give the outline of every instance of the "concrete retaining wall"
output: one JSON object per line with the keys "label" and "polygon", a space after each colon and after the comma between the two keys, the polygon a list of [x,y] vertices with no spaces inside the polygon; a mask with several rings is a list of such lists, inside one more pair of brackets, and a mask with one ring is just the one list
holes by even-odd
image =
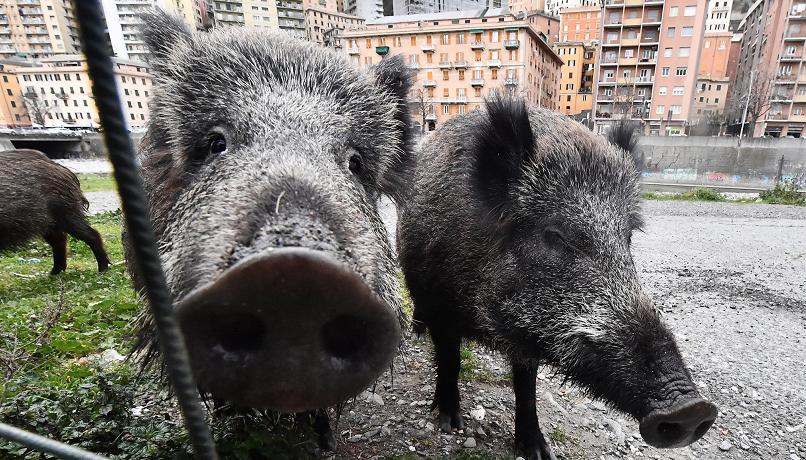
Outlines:
{"label": "concrete retaining wall", "polygon": [[643,181],[660,183],[767,188],[774,186],[782,156],[781,176],[783,180],[795,182],[802,188],[806,188],[806,139],[774,138],[745,139],[741,148],[737,148],[737,139],[726,137],[647,137],[640,138],[638,149],[643,155],[645,164],[643,175]]}

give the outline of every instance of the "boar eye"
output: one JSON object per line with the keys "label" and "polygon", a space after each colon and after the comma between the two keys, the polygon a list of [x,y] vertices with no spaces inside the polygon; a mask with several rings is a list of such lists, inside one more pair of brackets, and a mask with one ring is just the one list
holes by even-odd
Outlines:
{"label": "boar eye", "polygon": [[572,249],[572,248],[565,238],[565,237],[559,230],[549,228],[544,231],[544,238],[548,244],[555,247]]}
{"label": "boar eye", "polygon": [[357,154],[353,154],[349,159],[348,167],[350,171],[357,175],[359,175],[362,171],[363,166],[361,157]]}
{"label": "boar eye", "polygon": [[227,144],[226,140],[223,135],[217,133],[213,133],[210,137],[208,141],[208,149],[210,154],[221,154],[226,152],[227,148]]}

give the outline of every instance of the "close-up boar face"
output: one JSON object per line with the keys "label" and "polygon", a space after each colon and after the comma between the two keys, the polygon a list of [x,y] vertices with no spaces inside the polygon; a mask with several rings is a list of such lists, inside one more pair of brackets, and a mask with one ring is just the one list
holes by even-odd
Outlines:
{"label": "close-up boar face", "polygon": [[382,192],[395,198],[406,169],[408,146],[406,115],[398,106],[409,87],[408,73],[400,60],[389,59],[368,73],[354,68],[334,53],[282,35],[247,29],[217,29],[209,33],[192,32],[174,18],[158,12],[145,19],[144,38],[155,56],[152,119],[140,154],[162,259],[200,386],[216,397],[253,407],[296,410],[327,406],[360,392],[387,367],[399,342],[399,309],[393,257],[375,202]]}
{"label": "close-up boar face", "polygon": [[[670,332],[662,322],[652,301],[644,292],[637,277],[630,246],[633,235],[641,229],[638,178],[629,152],[587,133],[572,131],[567,126],[547,127],[530,125],[525,107],[513,109],[504,102],[490,104],[490,119],[506,125],[479,133],[479,147],[492,152],[506,145],[510,152],[501,156],[479,155],[477,184],[486,219],[497,244],[489,250],[496,253],[486,275],[494,289],[479,295],[499,301],[479,301],[501,310],[486,313],[483,319],[512,353],[548,362],[596,396],[640,420],[642,434],[649,444],[661,447],[685,445],[702,436],[714,420],[717,409],[699,397]],[[495,133],[511,133],[507,140]],[[496,106],[504,113],[498,116]]]}

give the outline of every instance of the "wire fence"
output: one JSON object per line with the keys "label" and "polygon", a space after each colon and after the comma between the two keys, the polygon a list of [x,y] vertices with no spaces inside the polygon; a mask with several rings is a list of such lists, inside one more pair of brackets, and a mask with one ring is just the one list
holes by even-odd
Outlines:
{"label": "wire fence", "polygon": [[[166,366],[166,372],[175,391],[196,458],[202,460],[218,460],[217,454],[193,377],[190,362],[181,331],[173,316],[172,300],[157,251],[152,227],[148,215],[147,204],[132,142],[129,136],[121,103],[110,49],[105,31],[106,26],[99,0],[75,0],[74,4],[75,16],[80,28],[80,37],[104,134],[104,139],[121,200],[125,224],[132,242],[135,269],[144,281],[144,292],[156,324],[158,340]],[[0,422],[0,437],[63,459],[88,460],[104,459],[104,457]]]}

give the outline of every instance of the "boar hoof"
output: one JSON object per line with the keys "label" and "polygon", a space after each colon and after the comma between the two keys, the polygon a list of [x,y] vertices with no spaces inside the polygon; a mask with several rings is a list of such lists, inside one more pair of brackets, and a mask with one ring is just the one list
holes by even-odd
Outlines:
{"label": "boar hoof", "polygon": [[318,444],[320,449],[324,451],[334,451],[336,448],[336,440],[334,434],[329,428],[326,432],[322,433],[317,433],[318,437]]}
{"label": "boar hoof", "polygon": [[459,412],[440,411],[439,420],[439,425],[442,432],[447,433],[452,433],[454,429],[460,431],[464,429],[464,424],[462,416]]}
{"label": "boar hoof", "polygon": [[557,460],[552,450],[541,433],[534,440],[530,440],[530,442],[516,441],[517,449],[523,456],[526,460]]}

